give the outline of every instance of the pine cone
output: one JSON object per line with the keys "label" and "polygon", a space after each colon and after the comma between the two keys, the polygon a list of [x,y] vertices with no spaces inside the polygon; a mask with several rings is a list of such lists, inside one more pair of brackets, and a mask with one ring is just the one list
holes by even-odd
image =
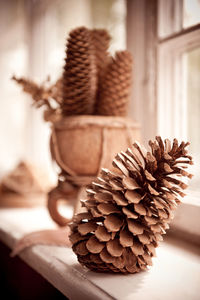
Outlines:
{"label": "pine cone", "polygon": [[120,52],[116,52],[116,55],[108,65],[105,74],[104,78],[102,80],[99,93],[100,93],[99,99],[97,105],[97,114],[104,115],[109,115],[124,116],[127,114],[128,104],[130,96],[130,92],[132,75],[132,58],[131,54],[127,51],[122,51]]}
{"label": "pine cone", "polygon": [[92,31],[92,35],[94,47],[95,54],[96,58],[96,62],[98,74],[99,77],[101,73],[107,64],[109,59],[109,55],[108,51],[109,45],[111,38],[107,31],[102,29],[95,29],[93,30]]}
{"label": "pine cone", "polygon": [[191,178],[192,175],[184,171],[188,164],[192,164],[192,158],[187,153],[185,149],[188,144],[183,142],[178,146],[178,140],[174,139],[172,147],[170,142],[167,138],[164,143],[160,137],[156,137],[156,141],[148,143],[152,149],[148,152],[142,147],[138,143],[134,143],[133,147],[125,152],[119,153],[114,160],[113,164],[118,173],[113,173],[106,169],[102,169],[101,174],[91,185],[87,190],[87,198],[83,203],[88,212],[76,215],[71,226],[72,232],[70,238],[73,250],[76,254],[80,263],[92,270],[102,272],[111,272],[134,273],[147,268],[148,265],[152,265],[152,257],[155,256],[155,250],[169,226],[168,224],[173,217],[173,211],[180,202],[180,198],[186,195],[181,191],[188,186],[180,180],[180,176]]}
{"label": "pine cone", "polygon": [[90,114],[94,111],[94,107],[96,92],[96,68],[94,52],[94,48],[92,42],[92,35],[91,31],[84,27],[79,27],[71,32],[68,40],[66,53],[67,57],[63,75],[63,101],[62,106],[63,114],[66,115]]}
{"label": "pine cone", "polygon": [[108,50],[111,38],[107,31],[102,29],[93,29],[92,32],[93,41],[95,54],[96,58],[97,74],[97,87],[96,102],[95,106],[94,113],[98,114],[97,109],[101,93],[100,94],[101,89],[102,81],[105,75],[105,72],[109,63],[111,58],[110,58]]}

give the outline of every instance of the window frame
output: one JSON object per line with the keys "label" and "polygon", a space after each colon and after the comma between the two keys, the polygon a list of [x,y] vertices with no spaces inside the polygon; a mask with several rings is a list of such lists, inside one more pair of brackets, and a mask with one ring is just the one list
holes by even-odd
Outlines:
{"label": "window frame", "polygon": [[[182,60],[184,52],[188,52],[200,46],[200,26],[196,26],[192,31],[181,32],[178,36],[176,35],[166,39],[162,40],[158,43],[157,60],[158,58],[157,69],[157,127],[158,133],[165,137],[173,138],[175,136],[179,139],[183,139],[187,140],[187,115],[186,117],[187,107],[186,98],[181,88],[181,84],[184,80],[184,73]],[[164,118],[165,122],[162,122]]]}

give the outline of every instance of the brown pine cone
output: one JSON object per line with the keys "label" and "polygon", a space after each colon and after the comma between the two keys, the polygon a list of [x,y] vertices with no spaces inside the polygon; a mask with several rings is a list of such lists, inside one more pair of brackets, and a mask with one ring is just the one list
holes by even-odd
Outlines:
{"label": "brown pine cone", "polygon": [[94,52],[94,48],[92,42],[92,34],[90,30],[84,27],[80,27],[70,32],[67,45],[66,56],[66,63],[64,68],[63,79],[63,102],[61,106],[64,115],[69,115],[90,114],[93,112],[94,108],[96,92],[96,68]]}
{"label": "brown pine cone", "polygon": [[99,94],[99,99],[97,105],[97,114],[101,115],[105,115],[126,116],[127,112],[131,89],[132,75],[132,58],[131,54],[127,51],[122,51],[120,52],[116,52],[116,55],[108,65],[104,76],[101,83]]}
{"label": "brown pine cone", "polygon": [[92,32],[93,41],[95,54],[96,59],[97,73],[97,87],[96,102],[94,114],[98,114],[97,109],[98,104],[101,93],[100,94],[101,89],[102,81],[104,77],[107,66],[109,63],[111,59],[108,50],[111,38],[107,31],[108,30],[98,29],[93,29]]}
{"label": "brown pine cone", "polygon": [[93,30],[92,31],[92,37],[96,59],[97,71],[98,71],[98,75],[99,77],[101,73],[107,64],[109,59],[109,55],[108,51],[109,45],[111,38],[107,31],[103,29],[95,29]]}
{"label": "brown pine cone", "polygon": [[147,152],[145,148],[141,147],[138,143],[134,143],[133,148],[118,154],[112,163],[116,167],[117,173],[113,173],[106,169],[102,169],[101,174],[91,185],[87,191],[87,199],[83,202],[83,206],[87,209],[87,212],[76,215],[71,226],[72,232],[70,238],[73,250],[76,254],[80,263],[92,270],[102,272],[111,272],[134,273],[147,268],[148,265],[152,265],[152,257],[155,256],[155,250],[169,226],[168,224],[173,217],[173,211],[180,202],[180,198],[186,195],[181,191],[188,186],[180,180],[181,176],[191,178],[192,175],[185,171],[188,164],[192,164],[192,158],[187,153],[185,149],[189,143],[182,142],[179,146],[178,141],[174,139],[173,144],[167,139],[163,142],[159,136],[154,142],[150,141],[149,143],[151,150]]}

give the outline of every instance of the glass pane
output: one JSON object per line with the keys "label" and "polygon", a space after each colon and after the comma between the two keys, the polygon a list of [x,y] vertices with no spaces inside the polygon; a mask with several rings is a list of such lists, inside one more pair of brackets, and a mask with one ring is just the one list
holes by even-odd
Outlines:
{"label": "glass pane", "polygon": [[193,26],[199,23],[200,23],[200,0],[184,0],[183,3],[183,28],[187,28],[191,26]]}
{"label": "glass pane", "polygon": [[194,189],[200,190],[200,48],[198,48],[186,54],[186,58],[187,84],[186,86],[187,90],[187,115],[188,122],[187,127],[188,139],[191,143],[190,150],[192,153],[194,160],[194,164],[191,171],[194,175],[190,186]]}
{"label": "glass pane", "polygon": [[174,34],[180,32],[182,28],[182,6],[183,0],[158,0],[158,35],[160,38],[164,38]]}

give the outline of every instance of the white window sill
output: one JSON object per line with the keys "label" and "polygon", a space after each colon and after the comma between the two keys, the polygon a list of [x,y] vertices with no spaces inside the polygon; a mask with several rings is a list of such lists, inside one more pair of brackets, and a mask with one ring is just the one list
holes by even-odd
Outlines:
{"label": "white window sill", "polygon": [[[193,300],[199,299],[200,289],[200,252],[199,248],[191,244],[187,244],[176,239],[165,237],[165,240],[157,250],[157,258],[154,259],[154,266],[147,271],[132,275],[108,274],[101,274],[92,272],[80,266],[77,262],[76,257],[70,248],[38,245],[26,250],[20,255],[23,260],[46,279],[54,286],[70,299],[74,300],[81,299],[94,300],[103,299],[135,300],[160,299],[164,300],[173,299],[180,300],[184,299]],[[35,209],[0,209],[0,239],[7,245],[12,248],[15,242],[26,233],[37,230],[54,228],[55,226],[49,217],[45,208],[39,208]]]}
{"label": "white window sill", "polygon": [[200,245],[200,195],[199,191],[195,192],[192,190],[188,190],[187,192],[187,196],[183,199],[183,203],[180,205],[175,213],[175,217],[171,225],[171,233],[177,234],[182,238],[191,242],[196,243]]}

